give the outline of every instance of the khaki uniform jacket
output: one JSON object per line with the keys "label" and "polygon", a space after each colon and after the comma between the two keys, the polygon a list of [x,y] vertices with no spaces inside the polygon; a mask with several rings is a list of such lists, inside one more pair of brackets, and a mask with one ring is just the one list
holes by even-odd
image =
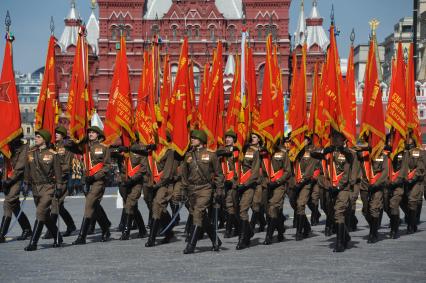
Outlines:
{"label": "khaki uniform jacket", "polygon": [[41,185],[52,184],[52,186],[55,182],[59,186],[62,182],[62,172],[60,160],[56,151],[53,150],[46,147],[42,149],[35,147],[28,151],[27,159],[27,163],[25,169],[25,182],[32,185]]}
{"label": "khaki uniform jacket", "polygon": [[[3,174],[2,178],[3,180],[10,179],[14,184],[20,180],[24,177],[24,173],[25,167],[27,161],[27,157],[29,148],[27,144],[23,144],[20,146],[15,150],[12,150],[12,155],[10,159],[8,161],[5,157],[3,165],[3,171],[2,169]],[[12,168],[13,169],[12,174],[8,179],[7,174],[7,162],[10,162],[10,164]]]}
{"label": "khaki uniform jacket", "polygon": [[282,169],[283,171],[283,175],[279,178],[276,181],[277,185],[284,185],[289,179],[292,175],[291,163],[287,152],[285,148],[280,148],[274,152],[271,159],[271,165],[273,172],[276,172]]}
{"label": "khaki uniform jacket", "polygon": [[224,179],[222,171],[219,162],[215,153],[208,150],[204,147],[200,148],[192,149],[185,154],[184,161],[182,167],[182,184],[185,189],[192,186],[200,186],[213,183],[217,189],[222,189]]}

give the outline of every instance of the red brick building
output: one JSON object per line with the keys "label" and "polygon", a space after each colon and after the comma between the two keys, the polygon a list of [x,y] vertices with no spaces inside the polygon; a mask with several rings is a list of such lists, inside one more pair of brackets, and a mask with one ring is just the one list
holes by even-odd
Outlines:
{"label": "red brick building", "polygon": [[[212,54],[218,40],[222,40],[224,48],[224,64],[229,61],[227,78],[232,77],[233,58],[240,50],[241,30],[245,27],[249,32],[250,45],[254,50],[254,57],[258,79],[258,89],[261,90],[265,57],[265,38],[270,31],[278,48],[278,57],[283,77],[283,90],[289,92],[291,39],[289,28],[289,11],[291,0],[99,0],[92,2],[93,11],[86,25],[88,33],[87,37],[91,48],[89,63],[93,93],[100,115],[104,117],[114,68],[116,49],[116,44],[119,40],[119,27],[123,28],[127,39],[127,49],[132,93],[136,96],[141,74],[143,52],[149,48],[151,39],[157,34],[162,40],[161,55],[170,54],[172,72],[176,71],[182,38],[186,34],[189,38],[191,56],[194,63],[194,78],[197,93],[204,64],[212,59]],[[60,100],[65,103],[67,99],[78,25],[81,23],[73,1],[70,13],[65,21],[66,26],[57,46],[57,61],[60,86]],[[324,60],[324,51],[328,44],[328,38],[319,31],[322,27],[322,20],[319,16],[314,0],[311,17],[305,20],[303,12],[299,18],[299,26],[295,36],[295,49],[306,39],[309,47],[308,65],[308,74],[312,71],[314,62]],[[94,15],[96,1],[99,8],[99,19]]]}

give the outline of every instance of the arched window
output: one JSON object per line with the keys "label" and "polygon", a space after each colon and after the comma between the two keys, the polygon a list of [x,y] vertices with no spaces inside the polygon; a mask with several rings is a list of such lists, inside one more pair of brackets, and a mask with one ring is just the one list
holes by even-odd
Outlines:
{"label": "arched window", "polygon": [[111,39],[115,41],[116,40],[117,40],[119,33],[119,32],[116,26],[113,26],[111,29]]}
{"label": "arched window", "polygon": [[213,41],[215,41],[215,28],[213,25],[209,27],[210,40]]}
{"label": "arched window", "polygon": [[177,27],[178,26],[174,25],[172,27],[172,35],[173,41],[176,41],[177,39]]}
{"label": "arched window", "polygon": [[151,37],[155,37],[154,36],[158,35],[160,30],[158,25],[157,24],[153,24],[155,25],[152,25],[151,30]]}
{"label": "arched window", "polygon": [[125,30],[126,40],[131,40],[131,28],[130,26],[126,26]]}
{"label": "arched window", "polygon": [[186,29],[187,29],[187,33],[188,39],[192,39],[192,26],[190,25],[188,25]]}
{"label": "arched window", "polygon": [[277,41],[278,39],[279,41],[278,34],[278,29],[276,25],[273,25],[272,28],[272,35],[273,39]]}
{"label": "arched window", "polygon": [[256,27],[257,33],[257,40],[260,41],[263,39],[263,30],[262,26],[258,26]]}
{"label": "arched window", "polygon": [[176,77],[176,76],[178,69],[178,65],[176,64],[172,64],[171,67],[171,83],[173,87]]}
{"label": "arched window", "polygon": [[200,26],[196,25],[198,26],[195,26],[194,35],[196,39],[199,39],[200,31]]}
{"label": "arched window", "polygon": [[230,26],[228,29],[228,40],[231,41],[235,41],[236,30],[234,26]]}

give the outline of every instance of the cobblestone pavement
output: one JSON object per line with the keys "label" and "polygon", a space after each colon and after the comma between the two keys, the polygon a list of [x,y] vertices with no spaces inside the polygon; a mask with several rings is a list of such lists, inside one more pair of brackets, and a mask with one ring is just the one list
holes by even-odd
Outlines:
{"label": "cobblestone pavement", "polygon": [[[252,240],[252,246],[248,249],[240,251],[235,250],[237,238],[222,239],[223,245],[220,252],[210,252],[211,242],[206,238],[198,242],[196,254],[185,256],[182,252],[185,247],[183,231],[187,213],[183,208],[181,224],[175,229],[176,237],[172,243],[145,249],[145,239],[136,239],[136,231],[132,231],[133,239],[128,241],[118,241],[120,233],[114,231],[111,242],[101,243],[99,233],[88,237],[88,245],[72,247],[71,243],[77,235],[64,238],[64,247],[56,249],[50,247],[53,240],[39,240],[39,251],[27,252],[23,250],[28,241],[20,242],[12,239],[21,233],[18,224],[12,229],[8,243],[0,244],[0,282],[57,282],[61,281],[92,282],[242,282],[426,282],[426,275],[424,262],[426,258],[426,218],[423,213],[419,232],[412,235],[405,235],[405,223],[401,227],[401,238],[394,240],[386,239],[389,219],[384,215],[379,242],[373,245],[365,243],[368,230],[366,222],[358,210],[357,216],[360,221],[358,231],[351,233],[352,241],[350,248],[343,253],[332,253],[335,236],[325,237],[322,232],[324,227],[323,215],[321,225],[313,227],[313,236],[297,243],[294,239],[295,229],[286,229],[286,241],[266,246],[262,244],[265,233],[257,233]],[[116,199],[113,190],[109,189],[102,203],[114,227],[118,226],[121,210],[116,208]],[[84,204],[84,197],[67,198],[66,205],[79,228],[81,222]],[[24,209],[33,224],[35,214],[34,203],[28,199]],[[145,204],[141,200],[139,204],[146,222],[148,215]],[[286,200],[285,213],[290,215],[289,206]],[[64,224],[61,220],[61,230],[65,230]],[[0,195],[0,206],[4,203]],[[422,211],[426,211],[425,204]],[[287,220],[289,226],[291,221]]]}

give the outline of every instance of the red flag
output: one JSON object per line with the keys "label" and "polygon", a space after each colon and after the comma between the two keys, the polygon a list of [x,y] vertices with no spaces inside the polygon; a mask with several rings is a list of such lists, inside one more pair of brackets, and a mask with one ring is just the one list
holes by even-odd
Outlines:
{"label": "red flag", "polygon": [[53,133],[55,132],[55,128],[58,122],[59,111],[57,89],[56,81],[55,52],[54,50],[55,46],[55,40],[54,36],[51,36],[49,42],[48,51],[45,66],[44,74],[42,83],[37,107],[35,113],[35,129],[48,129],[52,135],[51,142],[54,143],[55,141],[55,136]]}
{"label": "red flag", "polygon": [[190,116],[189,115],[188,103],[190,94],[189,81],[188,47],[188,40],[186,36],[182,45],[178,68],[169,106],[169,111],[168,128],[170,131],[172,139],[172,146],[174,150],[182,156],[185,154],[189,144],[189,139],[188,124]]}
{"label": "red flag", "polygon": [[283,99],[281,87],[281,76],[276,59],[277,58],[274,54],[272,44],[272,36],[270,33],[267,38],[266,55],[266,59],[264,76],[262,94],[262,102],[260,108],[260,129],[265,137],[266,147],[271,153],[274,144],[282,134],[283,130],[283,121],[278,121],[283,118],[283,114],[279,114],[283,111]]}
{"label": "red flag", "polygon": [[94,110],[94,106],[89,83],[88,60],[88,45],[83,36],[84,32],[84,27],[80,27],[74,59],[70,85],[70,89],[67,106],[67,114],[69,118],[69,125],[70,137],[74,142],[78,143],[85,137],[87,128],[89,127],[90,120]]}
{"label": "red flag", "polygon": [[218,143],[222,145],[223,129],[223,115],[224,109],[223,68],[222,45],[219,40],[215,52],[211,77],[211,83],[203,105],[204,109],[201,115],[201,128],[206,131],[208,138],[208,142],[207,147],[212,150],[216,150]]}
{"label": "red flag", "polygon": [[294,85],[295,92],[292,93],[293,98],[291,101],[290,109],[291,113],[290,117],[292,117],[291,122],[289,119],[292,128],[291,139],[294,145],[291,149],[290,154],[290,159],[295,160],[300,151],[304,148],[305,144],[304,140],[306,132],[308,131],[306,109],[307,109],[306,100],[306,58],[307,46],[305,42],[302,51],[302,60],[299,73],[297,77],[296,85]]}
{"label": "red flag", "polygon": [[4,57],[2,70],[0,78],[0,112],[2,115],[0,131],[0,151],[8,158],[10,158],[11,154],[8,143],[14,139],[22,133],[21,122],[18,97],[16,89],[15,78],[13,67],[13,62],[12,45],[13,37],[8,33],[6,36],[6,41]]}
{"label": "red flag", "polygon": [[339,129],[345,136],[352,145],[356,145],[356,109],[355,86],[354,57],[354,48],[355,47],[351,46],[348,62],[346,77],[345,86],[341,94],[338,105],[339,105]]}
{"label": "red flag", "polygon": [[367,137],[370,145],[372,149],[371,154],[372,159],[376,158],[382,151],[384,147],[385,137],[385,131],[382,98],[382,92],[379,84],[375,48],[375,44],[374,39],[370,41],[369,55],[366,68],[365,79],[365,85],[363,97],[362,120],[360,134],[361,137]]}
{"label": "red flag", "polygon": [[150,57],[147,51],[144,54],[144,65],[140,83],[138,91],[138,95],[136,112],[135,117],[135,126],[139,136],[140,141],[141,141],[145,144],[152,144],[155,142],[154,137],[154,131],[156,128],[155,103],[154,104],[155,96],[154,89],[155,83],[153,79],[154,74],[154,63],[152,53]]}
{"label": "red flag", "polygon": [[117,139],[121,137],[122,145],[126,146],[130,146],[131,142],[136,139],[133,130],[133,118],[132,99],[128,71],[128,65],[126,51],[126,42],[124,37],[122,34],[120,41],[120,48],[117,53],[115,68],[110,91],[106,114],[104,133],[105,131],[105,144],[113,144]]}
{"label": "red flag", "polygon": [[246,92],[245,96],[247,101],[246,102],[247,105],[246,110],[249,114],[249,119],[247,129],[247,134],[248,136],[251,132],[256,133],[262,136],[259,124],[260,118],[260,109],[257,91],[257,83],[255,67],[252,48],[246,47],[245,70],[245,78]]}
{"label": "red flag", "polygon": [[324,89],[324,106],[323,110],[325,115],[327,119],[327,123],[339,132],[339,126],[338,118],[339,112],[339,99],[341,95],[340,82],[341,84],[341,78],[339,57],[335,37],[334,29],[334,25],[331,25],[330,30],[330,44],[327,53],[326,76],[324,81],[323,79]]}
{"label": "red flag", "polygon": [[417,146],[421,145],[420,129],[420,125],[417,110],[416,90],[415,85],[415,76],[413,52],[414,52],[414,46],[412,42],[410,45],[406,74],[406,87],[407,119],[407,125],[410,132],[411,129],[413,139],[415,140]]}
{"label": "red flag", "polygon": [[197,115],[197,119],[193,126],[196,128],[201,128],[200,124],[202,120],[202,116],[205,111],[205,102],[207,99],[209,85],[210,71],[210,65],[207,61],[204,68],[203,78],[201,83],[199,99]]}
{"label": "red flag", "polygon": [[237,141],[236,145],[241,151],[245,141],[247,131],[246,126],[248,124],[244,123],[245,118],[246,119],[244,110],[242,109],[241,96],[241,73],[240,60],[238,56],[236,58],[236,65],[234,79],[232,83],[231,93],[227,110],[227,114],[225,124],[225,131],[232,130],[237,134]]}
{"label": "red flag", "polygon": [[400,152],[404,149],[407,132],[406,98],[405,77],[405,66],[401,42],[398,43],[397,59],[392,61],[392,75],[389,94],[389,99],[386,112],[385,125],[391,130],[392,136],[392,152],[390,156],[392,159]]}
{"label": "red flag", "polygon": [[167,149],[168,142],[167,141],[167,128],[169,100],[170,99],[171,85],[170,64],[168,55],[166,55],[164,60],[163,79],[162,88],[161,86],[160,106],[161,120],[157,122],[161,123],[160,124],[158,130],[158,143],[157,148],[153,155],[156,159],[158,161],[163,157]]}
{"label": "red flag", "polygon": [[313,84],[311,100],[310,107],[308,125],[308,130],[311,135],[313,135],[313,141],[316,146],[320,146],[320,139],[317,138],[320,137],[320,133],[317,132],[318,126],[316,125],[318,121],[318,113],[320,109],[318,103],[319,105],[319,90],[320,78],[318,68],[318,62],[317,62],[314,67]]}

